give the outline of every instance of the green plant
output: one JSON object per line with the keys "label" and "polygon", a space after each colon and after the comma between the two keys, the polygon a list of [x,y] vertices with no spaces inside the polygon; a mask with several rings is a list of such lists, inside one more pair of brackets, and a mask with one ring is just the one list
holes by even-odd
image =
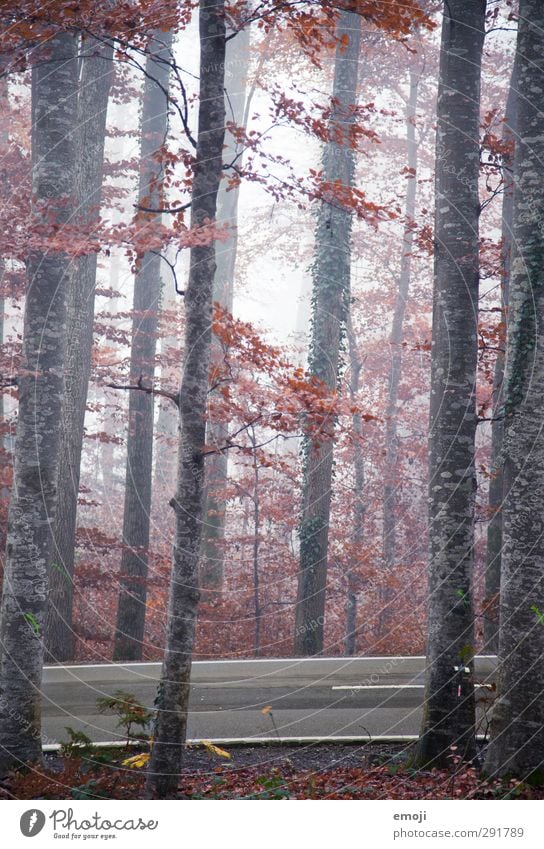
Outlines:
{"label": "green plant", "polygon": [[61,755],[66,758],[80,757],[84,758],[93,754],[93,747],[92,740],[82,731],[76,730],[69,726],[66,726],[65,729],[68,734],[69,741],[61,741],[60,748]]}
{"label": "green plant", "polygon": [[40,625],[35,616],[31,612],[23,613],[23,617],[28,624],[30,625],[36,636],[40,636],[41,630]]}
{"label": "green plant", "polygon": [[99,780],[95,779],[91,779],[84,784],[71,788],[70,793],[71,797],[77,800],[83,800],[109,798],[113,798],[108,791],[103,788]]}
{"label": "green plant", "polygon": [[[153,716],[152,712],[146,709],[133,694],[118,690],[111,696],[98,698],[96,702],[99,712],[103,713],[110,712],[116,715],[118,719],[118,726],[124,728],[127,743],[134,740],[141,741],[147,741],[149,736],[146,730]],[[140,730],[135,733],[134,728],[138,728]]]}
{"label": "green plant", "polygon": [[245,797],[246,799],[261,800],[275,800],[290,799],[291,795],[287,783],[284,778],[277,774],[273,774],[269,776],[259,776],[256,780],[256,784],[264,789],[259,792],[253,793]]}
{"label": "green plant", "polygon": [[541,624],[544,624],[544,615],[540,610],[536,604],[532,604],[530,608],[532,612],[534,612],[538,620]]}

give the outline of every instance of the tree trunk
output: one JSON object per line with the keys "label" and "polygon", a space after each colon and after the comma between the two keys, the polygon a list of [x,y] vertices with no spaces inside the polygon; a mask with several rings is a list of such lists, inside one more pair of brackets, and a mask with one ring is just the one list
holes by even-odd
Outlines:
{"label": "tree trunk", "polygon": [[[2,652],[0,668],[0,770],[41,759],[41,684],[44,647],[43,640],[48,588],[48,572],[52,555],[51,521],[55,516],[64,381],[63,376],[66,346],[66,293],[70,270],[70,258],[65,254],[48,249],[31,253],[28,258],[22,366],[18,377],[19,407],[17,427],[13,494],[10,503],[0,631]],[[63,33],[51,37],[32,69],[32,186],[34,223],[42,225],[53,216],[60,227],[72,217],[75,176],[75,156],[73,132],[77,121],[77,36]]]}
{"label": "tree trunk", "polygon": [[[316,655],[323,650],[323,639],[327,574],[328,536],[332,490],[333,448],[332,423],[328,423],[329,433],[306,437],[304,449],[303,508],[300,530],[300,557],[295,625],[294,651],[296,655]],[[348,313],[351,228],[352,218],[348,210],[332,204],[322,204],[318,214],[316,233],[316,252],[313,273],[313,308],[309,364],[309,373],[325,383],[332,392],[337,388],[342,333]],[[355,152],[350,146],[350,129],[356,120],[352,106],[357,103],[357,86],[361,31],[360,15],[341,11],[337,31],[338,45],[336,55],[330,126],[330,140],[325,147],[323,167],[325,181],[352,187],[355,163]]]}
{"label": "tree trunk", "polygon": [[253,447],[253,474],[254,478],[253,505],[253,523],[254,527],[253,546],[253,585],[255,628],[254,631],[254,648],[256,657],[260,657],[261,644],[262,609],[260,591],[260,565],[259,561],[260,551],[261,515],[260,508],[260,491],[259,468],[256,446],[257,442],[254,425],[252,426],[249,433],[251,443]]}
{"label": "tree trunk", "polygon": [[[177,440],[178,411],[173,403],[167,398],[161,398],[156,421],[153,454],[154,465],[152,489],[154,504],[164,492],[172,493],[175,489],[175,465],[172,461]],[[160,388],[170,392],[173,386],[179,382],[178,363],[173,364],[167,361],[175,351],[180,363],[181,334],[176,332],[178,327],[171,326],[175,316],[177,318],[182,307],[173,282],[166,271],[166,278],[162,288],[160,304],[159,339],[162,362],[160,372]],[[161,507],[161,514],[156,517],[161,533],[171,524]],[[163,321],[165,326],[161,329],[160,325]]]}
{"label": "tree trunk", "polygon": [[[3,75],[0,79],[0,115],[4,117],[3,124],[0,128],[0,154],[2,158],[7,155],[9,148],[8,118],[9,114],[9,95],[7,77]],[[5,470],[9,469],[12,463],[12,459],[10,455],[7,424],[5,420],[5,414],[4,391],[0,388],[0,462]],[[5,312],[6,304],[5,278],[6,264],[4,257],[0,257],[0,346],[4,345]],[[8,503],[10,490],[6,484],[5,472],[3,473],[0,485],[0,504],[3,513],[3,505]],[[1,533],[2,545],[4,542],[5,530]]]}
{"label": "tree trunk", "polygon": [[[227,485],[228,452],[217,452],[209,457],[206,466],[206,505],[205,522],[203,527],[200,572],[200,586],[203,600],[213,601],[222,590],[224,566],[224,548],[226,505],[224,493]],[[238,237],[237,219],[240,190],[238,186],[227,191],[229,175],[228,171],[221,184],[218,199],[217,223],[229,224],[229,238],[217,246],[213,299],[232,314],[233,306],[233,289]],[[227,119],[233,121],[238,126],[245,126],[247,119],[247,108],[246,91],[250,52],[250,35],[248,26],[227,43],[226,62]],[[225,444],[228,431],[228,423],[208,420],[207,441],[211,446],[219,447]],[[239,146],[231,133],[227,133],[224,155],[225,164],[231,162],[238,156],[237,165],[241,168],[243,160]],[[214,363],[220,367],[225,354],[220,343],[212,336],[212,371]]]}
{"label": "tree trunk", "polygon": [[[199,598],[198,581],[198,563],[203,515],[204,453],[211,339],[215,245],[213,241],[209,244],[191,247],[189,279],[185,294],[185,331],[184,362],[180,392],[180,440],[178,458],[178,486],[174,502],[176,525],[168,611],[166,651],[156,703],[158,709],[147,786],[148,793],[163,798],[173,793],[177,785],[186,735],[191,663]],[[199,11],[200,39],[200,88],[198,138],[192,190],[191,223],[194,228],[215,219],[217,198],[222,171],[225,116],[224,89],[225,35],[224,0],[201,0]]]}
{"label": "tree trunk", "polygon": [[439,79],[436,171],[435,255],[429,452],[429,517],[430,545],[427,656],[425,703],[417,760],[423,764],[447,765],[452,744],[463,758],[471,758],[475,745],[474,689],[473,684],[474,625],[472,589],[474,550],[474,511],[476,484],[474,452],[477,419],[475,397],[478,344],[477,330],[479,275],[479,117],[481,62],[484,38],[485,0],[451,0],[444,8]]}
{"label": "tree trunk", "polygon": [[[493,420],[491,426],[491,448],[489,498],[489,521],[487,533],[487,543],[485,585],[486,611],[484,615],[484,641],[486,653],[495,655],[498,650],[499,626],[499,602],[502,547],[502,513],[503,491],[502,447],[504,431],[502,414],[505,355],[504,350],[499,350],[496,359],[493,388]],[[516,58],[511,78],[503,131],[503,141],[510,144],[511,150],[503,156],[503,169],[504,191],[502,217],[501,280],[502,322],[507,323],[508,296],[511,267],[514,192],[514,184],[512,172],[514,165],[514,149],[516,133],[517,91],[518,87]]]}
{"label": "tree trunk", "polygon": [[[404,320],[411,278],[412,251],[416,226],[415,221],[417,184],[418,146],[416,135],[416,118],[419,82],[419,73],[410,70],[410,88],[406,114],[407,164],[409,170],[405,204],[405,219],[402,246],[401,264],[390,339],[391,351],[391,364],[389,376],[389,388],[385,419],[386,428],[385,439],[385,459],[383,505],[383,545],[385,581],[394,573],[397,561],[397,527],[396,502],[398,451],[398,398],[402,367],[402,348]],[[394,618],[394,593],[386,582],[382,589],[378,628],[381,638],[389,632]]]}
{"label": "tree trunk", "polygon": [[[150,527],[154,410],[154,395],[141,391],[131,391],[129,401],[129,409],[123,531],[123,547],[113,660],[141,660],[145,622]],[[141,206],[159,210],[162,200],[163,166],[160,153],[165,144],[168,127],[168,100],[165,94],[168,90],[170,67],[168,62],[173,33],[160,31],[151,42],[146,63],[141,131],[139,201]],[[161,257],[156,253],[146,253],[139,259],[134,285],[130,385],[136,385],[140,379],[144,386],[152,386],[154,381],[160,289]],[[147,229],[151,233],[160,221],[160,213],[141,213],[148,219]]]}
{"label": "tree trunk", "polygon": [[[97,254],[93,252],[78,259],[70,276],[67,301],[68,337],[65,371],[65,390],[61,434],[61,446],[58,485],[58,504],[53,530],[54,549],[49,579],[50,583],[49,599],[45,632],[45,649],[47,662],[54,663],[73,660],[75,644],[72,621],[75,542],[77,507],[85,414],[91,363],[97,263]],[[78,213],[90,237],[99,220],[102,183],[107,109],[113,69],[113,47],[90,38],[83,43],[83,58],[78,103],[76,182]]]}
{"label": "tree trunk", "polygon": [[[366,509],[364,488],[365,484],[365,472],[362,442],[363,430],[363,421],[360,413],[356,412],[352,414],[352,429],[354,438],[353,449],[354,490],[353,495],[353,538],[354,550],[358,552],[362,546],[364,535],[364,524]],[[347,577],[346,621],[345,650],[347,656],[352,656],[356,654],[357,634],[357,617],[358,595],[357,589],[359,581],[359,577],[353,567],[348,570]],[[362,367],[362,363],[358,355],[355,335],[350,319],[348,327],[348,341],[351,373],[350,390],[352,401],[356,404],[360,386],[360,375]]]}
{"label": "tree trunk", "polygon": [[544,7],[535,0],[520,0],[517,48],[519,79],[514,201],[513,256],[510,281],[508,336],[504,396],[505,423],[503,448],[504,468],[503,545],[501,584],[498,696],[493,709],[490,740],[485,770],[491,774],[511,774],[526,779],[535,771],[542,780],[544,756],[544,530],[542,507],[544,500],[544,433],[542,425],[542,398],[544,394],[544,281],[542,263],[544,252],[544,194],[543,190],[544,120],[541,104],[544,87]]}

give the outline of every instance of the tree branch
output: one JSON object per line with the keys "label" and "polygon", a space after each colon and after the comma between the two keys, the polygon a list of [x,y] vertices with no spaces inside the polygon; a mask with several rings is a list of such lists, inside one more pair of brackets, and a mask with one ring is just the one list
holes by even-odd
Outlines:
{"label": "tree branch", "polygon": [[148,394],[167,398],[173,402],[179,410],[180,402],[179,393],[173,393],[166,390],[155,389],[153,386],[145,386],[143,383],[143,375],[141,375],[136,385],[125,385],[113,383],[113,382],[106,384],[106,388],[111,388],[116,390],[133,391],[142,391]]}

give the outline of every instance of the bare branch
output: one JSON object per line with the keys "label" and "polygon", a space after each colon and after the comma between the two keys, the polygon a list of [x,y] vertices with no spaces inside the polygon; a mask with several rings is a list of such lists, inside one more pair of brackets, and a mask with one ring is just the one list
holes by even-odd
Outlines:
{"label": "bare branch", "polygon": [[232,448],[236,448],[240,450],[247,450],[247,446],[235,444],[233,441],[239,434],[249,429],[262,418],[262,413],[259,413],[254,419],[242,426],[232,434],[226,436],[225,443],[223,446],[212,449],[208,451],[202,452],[202,456],[207,457],[205,456],[223,453],[223,451],[228,450]]}
{"label": "bare branch", "polygon": [[126,385],[113,383],[113,382],[106,384],[107,387],[117,390],[132,391],[142,391],[147,394],[154,395],[167,398],[173,402],[179,409],[180,404],[179,393],[173,393],[166,390],[157,389],[151,386],[145,386],[143,383],[143,377],[141,374],[136,385]]}

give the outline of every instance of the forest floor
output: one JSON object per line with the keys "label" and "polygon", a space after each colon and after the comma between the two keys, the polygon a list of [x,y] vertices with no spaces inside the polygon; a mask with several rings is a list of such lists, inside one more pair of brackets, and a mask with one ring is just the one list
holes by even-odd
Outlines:
{"label": "forest floor", "polygon": [[[275,745],[234,747],[227,752],[217,748],[189,747],[186,752],[177,795],[178,799],[250,799],[259,800],[326,799],[544,799],[544,787],[509,779],[498,781],[485,780],[474,767],[461,764],[453,752],[451,771],[415,770],[409,766],[410,749],[396,745],[366,745],[315,744],[302,746]],[[122,764],[129,758],[137,759],[132,750],[95,750],[80,756],[62,757],[58,754],[46,755],[43,764],[9,776],[0,785],[0,799],[134,799],[142,796],[145,778],[143,767]]]}

